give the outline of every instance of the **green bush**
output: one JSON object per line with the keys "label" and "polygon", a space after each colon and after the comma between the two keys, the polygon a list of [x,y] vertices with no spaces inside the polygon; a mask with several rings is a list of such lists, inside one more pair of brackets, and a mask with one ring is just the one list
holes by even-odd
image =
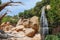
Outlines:
{"label": "green bush", "polygon": [[1,4],[1,0],[0,0],[0,4]]}
{"label": "green bush", "polygon": [[47,35],[45,39],[46,40],[59,40],[58,36],[54,35]]}
{"label": "green bush", "polygon": [[60,33],[57,33],[59,34],[55,34],[58,36],[59,40],[60,40]]}
{"label": "green bush", "polygon": [[15,16],[11,17],[13,16],[5,16],[2,20],[1,22],[3,23],[4,22],[10,22],[12,24],[16,24],[18,22],[18,18]]}
{"label": "green bush", "polygon": [[5,22],[10,22],[11,18],[10,16],[6,16],[2,19],[2,23]]}

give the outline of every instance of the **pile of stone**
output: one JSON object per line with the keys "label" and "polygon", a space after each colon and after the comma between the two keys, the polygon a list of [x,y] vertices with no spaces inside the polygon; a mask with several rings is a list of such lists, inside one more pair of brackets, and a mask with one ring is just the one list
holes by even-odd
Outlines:
{"label": "pile of stone", "polygon": [[[13,36],[14,36],[6,40],[41,40],[41,35],[38,33],[38,30],[39,30],[39,22],[38,22],[38,17],[34,16],[32,18],[29,18],[29,19],[21,19],[18,22],[16,26],[16,27],[13,27],[12,26],[11,27],[9,26],[9,27],[6,27],[7,29],[9,29],[8,31],[7,30],[4,30],[7,33]],[[9,28],[10,28],[10,29]]]}
{"label": "pile of stone", "polygon": [[14,27],[9,23],[11,22],[3,22],[0,26],[0,30],[7,31],[12,30],[10,29]]}

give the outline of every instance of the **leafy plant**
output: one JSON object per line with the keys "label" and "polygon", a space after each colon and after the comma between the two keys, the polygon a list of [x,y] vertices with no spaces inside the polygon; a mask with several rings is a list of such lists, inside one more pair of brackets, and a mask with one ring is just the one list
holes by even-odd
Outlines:
{"label": "leafy plant", "polygon": [[59,39],[60,37],[60,33],[56,34],[58,37]]}
{"label": "leafy plant", "polygon": [[58,36],[54,35],[47,35],[45,39],[46,40],[59,40]]}

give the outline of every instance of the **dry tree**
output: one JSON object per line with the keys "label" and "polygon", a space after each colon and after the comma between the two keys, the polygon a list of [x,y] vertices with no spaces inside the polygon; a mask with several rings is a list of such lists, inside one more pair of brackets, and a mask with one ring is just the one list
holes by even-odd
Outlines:
{"label": "dry tree", "polygon": [[[11,2],[7,2],[0,5],[0,12],[7,6],[18,6],[16,5],[12,5],[16,3],[18,3],[23,5],[23,3],[21,2],[15,2],[11,0],[9,1]],[[0,16],[0,23],[2,19],[7,13],[6,11],[6,13],[2,13],[4,14]],[[10,3],[14,3],[12,4]]]}

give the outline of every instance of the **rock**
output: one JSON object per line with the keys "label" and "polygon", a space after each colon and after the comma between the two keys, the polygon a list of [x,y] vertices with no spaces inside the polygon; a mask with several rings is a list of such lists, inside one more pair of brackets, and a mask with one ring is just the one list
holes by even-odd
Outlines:
{"label": "rock", "polygon": [[18,33],[14,34],[13,33],[14,37],[10,38],[10,40],[24,40],[23,37],[24,39],[25,35],[23,31],[19,31],[21,32],[16,32]]}
{"label": "rock", "polygon": [[0,25],[5,25],[5,22],[4,22]]}
{"label": "rock", "polygon": [[16,37],[21,38],[25,37],[25,33],[22,31],[19,32],[15,35]]}
{"label": "rock", "polygon": [[16,29],[17,32],[22,31],[24,27],[23,25],[19,25],[21,26],[17,26]]}
{"label": "rock", "polygon": [[2,29],[0,30],[7,31],[8,31],[12,29],[14,27],[9,23],[11,22],[8,22],[4,23],[6,22],[2,23],[0,28]]}
{"label": "rock", "polygon": [[25,36],[27,37],[22,38],[25,40],[32,40],[32,38]]}
{"label": "rock", "polygon": [[17,26],[11,29],[11,31],[15,31],[20,32],[18,31],[23,31],[24,26],[22,25],[18,25],[20,26]]}
{"label": "rock", "polygon": [[24,19],[23,22],[23,24],[25,28],[29,28],[29,19]]}
{"label": "rock", "polygon": [[22,25],[18,26],[17,25],[16,29],[23,29],[25,27]]}
{"label": "rock", "polygon": [[14,27],[12,25],[8,25],[6,26],[5,27],[3,30],[5,31],[8,31],[12,29]]}
{"label": "rock", "polygon": [[38,33],[39,28],[39,24],[38,17],[34,16],[31,18],[30,19],[30,27],[34,29],[36,33],[37,31]]}
{"label": "rock", "polygon": [[[29,19],[22,19],[21,17],[17,24],[16,27],[12,27],[12,26],[10,26],[9,22],[7,22],[7,25],[5,25],[5,23],[1,24],[4,25],[4,28],[3,28],[7,34],[11,35],[11,36],[14,36],[14,37],[5,40],[41,40],[41,37],[40,34],[36,34],[38,32],[39,29],[39,22],[38,22],[38,17],[37,16],[34,16],[32,18],[29,18]],[[5,29],[4,28],[5,28]]]}
{"label": "rock", "polygon": [[30,28],[25,28],[24,32],[26,36],[31,37],[32,37],[36,34],[35,33],[34,29]]}
{"label": "rock", "polygon": [[7,23],[3,22],[0,26],[0,30],[3,30],[4,29],[6,25],[5,24]]}
{"label": "rock", "polygon": [[25,40],[22,38],[15,38],[15,40]]}
{"label": "rock", "polygon": [[21,38],[11,38],[11,40],[32,40],[32,38],[28,37],[25,37]]}
{"label": "rock", "polygon": [[18,40],[15,38],[11,38],[8,40]]}
{"label": "rock", "polygon": [[19,21],[18,21],[16,26],[22,25],[23,23],[23,19],[21,18],[20,17]]}
{"label": "rock", "polygon": [[19,33],[16,31],[12,31],[11,34],[14,34],[12,35]]}
{"label": "rock", "polygon": [[41,35],[40,34],[36,34],[32,39],[33,40],[41,40]]}
{"label": "rock", "polygon": [[25,26],[23,27],[29,27],[29,19],[20,19],[17,24],[16,26],[23,25]]}

